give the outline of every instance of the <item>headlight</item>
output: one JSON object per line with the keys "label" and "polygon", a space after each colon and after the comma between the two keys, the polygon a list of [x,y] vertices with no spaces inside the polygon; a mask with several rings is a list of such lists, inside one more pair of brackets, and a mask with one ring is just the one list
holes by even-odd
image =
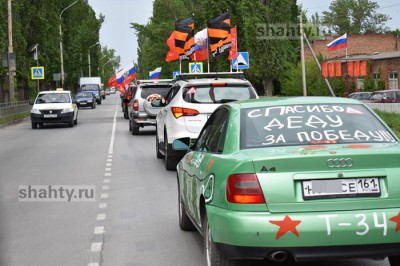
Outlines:
{"label": "headlight", "polygon": [[92,100],[89,100],[86,102],[91,103],[92,103]]}
{"label": "headlight", "polygon": [[41,114],[40,110],[36,109],[32,109],[31,112],[33,114]]}
{"label": "headlight", "polygon": [[74,112],[74,109],[72,108],[66,108],[64,109],[63,109],[61,113],[65,113]]}

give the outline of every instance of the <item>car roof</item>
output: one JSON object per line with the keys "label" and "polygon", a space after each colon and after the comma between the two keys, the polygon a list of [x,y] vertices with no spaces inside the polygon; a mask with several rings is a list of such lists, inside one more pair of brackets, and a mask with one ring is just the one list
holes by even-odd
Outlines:
{"label": "car roof", "polygon": [[360,101],[349,98],[335,97],[331,97],[309,96],[305,97],[299,96],[301,97],[264,97],[257,99],[248,100],[232,102],[226,104],[235,108],[244,109],[249,108],[253,108],[269,106],[296,105],[297,104],[354,104],[363,105]]}
{"label": "car roof", "polygon": [[44,94],[44,93],[48,94],[52,94],[67,93],[71,93],[71,91],[65,90],[61,91],[40,91],[39,94]]}
{"label": "car roof", "polygon": [[374,93],[378,93],[393,92],[397,92],[395,91],[400,92],[400,90],[392,89],[390,90],[383,90],[372,92]]}
{"label": "car roof", "polygon": [[249,85],[251,84],[248,80],[235,78],[217,78],[219,79],[211,78],[201,78],[199,79],[194,79],[182,80],[178,80],[176,83],[180,85],[187,85],[185,84],[194,85],[209,85],[213,83],[226,83],[234,85],[241,85],[246,84],[244,85]]}

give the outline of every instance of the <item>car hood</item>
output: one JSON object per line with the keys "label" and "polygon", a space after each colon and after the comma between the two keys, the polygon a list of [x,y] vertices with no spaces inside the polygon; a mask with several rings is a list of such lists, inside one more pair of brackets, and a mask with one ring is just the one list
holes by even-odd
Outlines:
{"label": "car hood", "polygon": [[93,100],[93,98],[89,97],[80,97],[75,99],[78,101],[84,101]]}
{"label": "car hood", "polygon": [[[256,173],[263,191],[267,207],[270,212],[288,212],[328,210],[349,210],[394,207],[400,207],[400,179],[397,175],[400,171],[400,147],[399,143],[389,144],[370,144],[328,145],[318,145],[251,149],[243,151],[253,162]],[[375,178],[379,178],[381,195],[377,197],[356,197],[304,200],[303,195],[303,181],[335,179]],[[332,159],[352,160],[350,164],[342,166],[329,166],[328,160]]]}

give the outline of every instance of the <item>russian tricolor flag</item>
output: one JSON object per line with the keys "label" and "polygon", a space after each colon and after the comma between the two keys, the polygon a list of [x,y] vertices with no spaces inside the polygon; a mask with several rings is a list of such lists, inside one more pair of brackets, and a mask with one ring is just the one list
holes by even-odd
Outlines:
{"label": "russian tricolor flag", "polygon": [[160,67],[156,68],[154,71],[150,71],[149,73],[149,75],[148,79],[151,80],[160,79],[162,67]]}
{"label": "russian tricolor flag", "polygon": [[334,40],[328,44],[326,45],[328,49],[328,52],[336,50],[343,48],[347,48],[347,33]]}
{"label": "russian tricolor flag", "polygon": [[126,84],[135,79],[136,75],[136,73],[135,68],[133,63],[130,64],[130,65],[124,68],[118,72],[116,74],[116,80],[118,84],[124,83],[125,84]]}

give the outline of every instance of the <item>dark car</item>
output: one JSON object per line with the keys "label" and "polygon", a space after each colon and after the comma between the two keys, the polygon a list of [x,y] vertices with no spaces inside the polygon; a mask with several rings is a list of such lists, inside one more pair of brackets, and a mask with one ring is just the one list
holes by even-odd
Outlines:
{"label": "dark car", "polygon": [[373,92],[354,92],[350,94],[349,94],[348,98],[350,98],[362,101],[368,100],[372,93]]}
{"label": "dark car", "polygon": [[124,114],[124,118],[127,119],[129,119],[129,115],[128,110],[129,104],[132,98],[136,91],[137,86],[134,84],[130,84],[127,90],[126,90],[125,94],[121,95],[121,100],[122,110]]}
{"label": "dark car", "polygon": [[384,90],[380,91],[375,91],[370,97],[367,102],[374,103],[400,103],[400,91],[398,90]]}
{"label": "dark car", "polygon": [[81,91],[83,92],[78,92],[76,96],[75,97],[77,103],[77,107],[79,108],[84,107],[91,107],[93,110],[96,106],[96,99],[95,95],[91,92],[87,92]]}

